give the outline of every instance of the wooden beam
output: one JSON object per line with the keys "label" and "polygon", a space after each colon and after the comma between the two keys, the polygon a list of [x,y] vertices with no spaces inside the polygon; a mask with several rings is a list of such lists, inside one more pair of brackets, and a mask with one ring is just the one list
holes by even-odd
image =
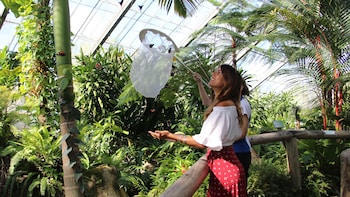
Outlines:
{"label": "wooden beam", "polygon": [[268,143],[282,141],[295,137],[298,139],[343,139],[350,138],[350,132],[348,131],[336,131],[310,130],[286,130],[278,131],[274,130],[264,131],[265,133],[254,135],[248,137],[252,145],[255,145]]}
{"label": "wooden beam", "polygon": [[275,142],[281,141],[289,139],[293,137],[293,133],[292,133],[288,131],[276,131],[272,132],[265,133],[249,136],[250,143],[253,145],[263,144]]}
{"label": "wooden beam", "polygon": [[294,133],[292,134],[299,139],[341,139],[350,138],[350,132],[348,131],[343,131],[325,130],[302,130],[301,132],[299,131],[290,131]]}
{"label": "wooden beam", "polygon": [[9,12],[9,10],[5,8],[3,11],[2,15],[1,13],[0,25],[0,29],[1,29],[4,23]]}
{"label": "wooden beam", "polygon": [[97,53],[97,52],[100,48],[105,43],[108,38],[112,33],[117,26],[129,11],[136,1],[137,0],[131,0],[128,4],[125,9],[123,9],[122,13],[120,15],[105,34],[103,37],[94,48],[95,48],[92,53],[93,55]]}

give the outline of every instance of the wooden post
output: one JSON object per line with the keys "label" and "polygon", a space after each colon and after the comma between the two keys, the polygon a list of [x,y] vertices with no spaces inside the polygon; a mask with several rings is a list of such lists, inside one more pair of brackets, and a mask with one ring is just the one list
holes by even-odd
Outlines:
{"label": "wooden post", "polygon": [[287,163],[288,171],[291,177],[292,187],[295,189],[296,193],[300,193],[301,189],[301,178],[300,167],[298,150],[297,143],[297,139],[294,137],[291,138],[283,141],[285,145],[287,156]]}
{"label": "wooden post", "polygon": [[173,184],[163,193],[162,193],[160,197],[192,197],[194,193],[195,193],[209,173],[209,170],[207,164],[207,159],[205,155],[204,155],[189,169]]}
{"label": "wooden post", "polygon": [[340,175],[341,179],[340,184],[340,197],[350,197],[350,149],[349,149],[342,151],[342,153],[340,155]]}

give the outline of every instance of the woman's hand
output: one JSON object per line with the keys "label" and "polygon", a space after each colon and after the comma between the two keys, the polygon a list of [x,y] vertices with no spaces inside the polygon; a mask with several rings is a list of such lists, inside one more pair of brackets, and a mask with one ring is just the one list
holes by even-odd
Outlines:
{"label": "woman's hand", "polygon": [[148,131],[148,132],[153,138],[161,140],[162,139],[164,139],[171,142],[179,142],[196,148],[200,148],[202,149],[207,148],[207,147],[201,144],[200,144],[193,139],[192,136],[190,136],[182,134],[174,134],[170,132],[167,130],[157,130],[155,131]]}
{"label": "woman's hand", "polygon": [[201,75],[199,73],[195,72],[194,71],[193,76],[194,80],[198,83],[199,82],[201,82]]}
{"label": "woman's hand", "polygon": [[164,130],[160,131],[161,130],[155,130],[157,131],[152,132],[154,131],[148,131],[148,132],[152,137],[160,140],[163,139],[168,139],[168,136],[170,132],[168,130]]}

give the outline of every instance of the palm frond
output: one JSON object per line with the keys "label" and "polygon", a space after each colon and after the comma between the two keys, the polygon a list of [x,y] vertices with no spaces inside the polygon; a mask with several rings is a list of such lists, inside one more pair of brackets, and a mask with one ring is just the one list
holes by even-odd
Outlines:
{"label": "palm frond", "polygon": [[197,9],[199,4],[203,2],[202,0],[173,0],[169,1],[165,0],[158,0],[159,5],[163,8],[165,8],[168,13],[173,6],[175,13],[182,17],[186,17],[190,15]]}

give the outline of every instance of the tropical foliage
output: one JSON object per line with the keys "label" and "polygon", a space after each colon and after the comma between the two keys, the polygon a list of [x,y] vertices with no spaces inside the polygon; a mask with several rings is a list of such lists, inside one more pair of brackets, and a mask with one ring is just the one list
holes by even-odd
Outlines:
{"label": "tropical foliage", "polygon": [[[62,169],[61,140],[70,143],[63,155],[68,157],[72,150],[76,151],[69,165],[72,180],[81,180],[87,196],[95,196],[104,189],[111,188],[118,196],[157,196],[178,179],[205,152],[172,142],[155,141],[148,136],[147,130],[166,129],[191,135],[199,132],[205,110],[191,74],[198,71],[207,83],[210,79],[210,73],[217,65],[229,62],[239,68],[247,61],[260,55],[266,60],[276,61],[276,58],[285,61],[287,66],[277,74],[289,75],[292,83],[303,81],[315,92],[317,104],[306,107],[299,106],[298,99],[292,99],[297,89],[279,94],[254,92],[249,98],[253,111],[249,133],[251,135],[274,129],[272,120],[283,120],[285,130],[295,128],[296,112],[298,108],[302,129],[323,129],[326,122],[328,129],[346,129],[349,124],[349,85],[348,81],[349,55],[349,5],[340,0],[330,1],[315,0],[311,1],[276,1],[259,4],[249,4],[244,1],[228,2],[214,19],[204,28],[196,33],[193,43],[183,48],[176,55],[170,79],[157,98],[143,98],[132,86],[129,75],[132,59],[121,47],[102,48],[94,54],[80,54],[74,67],[70,61],[69,39],[54,41],[67,47],[55,52],[53,48],[53,28],[50,20],[51,10],[47,1],[39,1],[34,4],[14,3],[9,6],[25,19],[18,30],[20,44],[18,53],[9,53],[5,47],[0,53],[0,147],[2,167],[0,180],[2,196],[58,196],[67,195],[63,188],[64,177]],[[300,140],[298,144],[302,175],[302,193],[308,196],[331,196],[339,194],[339,154],[350,146],[348,140]],[[282,142],[253,147],[256,157],[250,169],[248,191],[251,196],[292,196],[296,193],[289,186],[289,178],[286,165],[286,153]],[[74,122],[61,138],[58,132],[60,106],[63,111],[63,123]],[[206,179],[194,196],[204,196],[208,185]],[[175,9],[185,8],[184,1],[174,2]],[[18,132],[14,125],[19,119],[23,126]],[[172,5],[166,1],[160,1],[161,5],[169,9]],[[252,76],[248,76],[242,71],[249,85]],[[198,0],[185,5],[190,5],[192,11]],[[66,29],[56,29],[56,33],[62,30],[70,32]],[[333,120],[340,124],[333,126]],[[183,16],[191,13],[186,11]]]}
{"label": "tropical foliage", "polygon": [[296,120],[295,113],[297,106],[296,102],[293,99],[291,92],[285,92],[278,94],[269,93],[267,94],[263,94],[256,91],[249,97],[249,101],[253,110],[252,113],[252,117],[250,123],[250,134],[257,134],[264,130],[274,130],[276,129],[273,124],[273,121],[277,120],[283,122],[283,129],[290,129],[295,128],[295,124]]}
{"label": "tropical foliage", "polygon": [[[123,50],[118,48],[102,49],[92,56],[82,54],[77,57],[78,65],[74,66],[74,79],[76,82],[79,92],[84,92],[77,97],[77,104],[81,107],[83,119],[99,121],[112,115],[111,113],[121,113],[118,109],[119,97],[122,92],[124,87],[128,85],[129,81],[129,70],[132,61],[131,57],[127,56]],[[117,122],[119,126],[121,121]]]}
{"label": "tropical foliage", "polygon": [[314,92],[321,108],[323,121],[323,129],[330,127],[339,130],[341,126],[340,120],[344,117],[340,117],[343,100],[342,96],[345,85],[348,81],[346,75],[348,75],[348,58],[344,58],[348,52],[349,42],[349,31],[347,27],[350,23],[348,18],[349,14],[348,3],[343,1],[319,1],[290,1],[275,1],[274,3],[261,6],[260,10],[270,10],[261,16],[260,21],[272,21],[274,31],[261,38],[272,43],[268,51],[278,57],[287,59],[290,66],[277,73],[278,75],[285,74],[289,75],[293,74],[297,74],[295,78],[289,82],[295,83],[302,81],[310,87],[309,91]]}
{"label": "tropical foliage", "polygon": [[342,151],[350,147],[349,140],[324,140],[299,140],[298,147],[301,154],[300,161],[301,165],[301,169],[303,177],[302,181],[303,189],[305,196],[332,196],[340,194],[339,187],[340,189],[340,179],[338,175],[340,174],[339,168],[340,164],[339,156]]}
{"label": "tropical foliage", "polygon": [[[307,102],[318,103],[322,111],[323,129],[332,128],[341,129],[344,123],[342,106],[344,102],[343,94],[348,82],[349,58],[348,54],[349,50],[349,3],[339,0],[333,2],[317,0],[315,1],[276,1],[260,4],[249,4],[245,1],[232,1],[204,28],[196,34],[202,36],[198,39],[202,44],[208,42],[209,46],[216,45],[218,50],[215,60],[231,60],[233,64],[239,64],[239,61],[258,56],[268,59],[273,63],[279,61],[285,62],[283,68],[277,72],[276,76],[284,75],[289,87],[294,87],[299,84],[303,91],[313,92],[313,98]],[[300,91],[295,91],[296,95],[302,95]]]}
{"label": "tropical foliage", "polygon": [[290,186],[289,177],[285,167],[285,163],[277,162],[273,162],[269,160],[262,159],[260,160],[253,161],[250,167],[250,175],[248,179],[248,190],[249,196],[296,196],[295,192]]}
{"label": "tropical foliage", "polygon": [[60,136],[46,127],[42,127],[38,128],[34,127],[30,129],[25,129],[16,133],[16,138],[9,142],[9,145],[2,151],[1,156],[11,156],[11,161],[9,169],[9,176],[7,179],[6,184],[2,193],[2,196],[49,196],[53,197],[62,195],[62,184],[61,163]]}
{"label": "tropical foliage", "polygon": [[19,38],[18,42],[19,46],[18,52],[15,58],[19,62],[22,69],[18,76],[20,84],[18,88],[22,94],[29,94],[34,96],[26,99],[33,99],[37,104],[35,111],[38,118],[40,118],[40,123],[44,124],[48,121],[54,123],[50,125],[51,127],[58,128],[58,120],[57,93],[57,86],[55,78],[57,77],[55,66],[55,58],[53,31],[53,27],[50,21],[51,13],[51,9],[47,0],[43,0],[34,4],[27,2],[20,5],[19,15],[25,19],[18,28],[17,33]]}

